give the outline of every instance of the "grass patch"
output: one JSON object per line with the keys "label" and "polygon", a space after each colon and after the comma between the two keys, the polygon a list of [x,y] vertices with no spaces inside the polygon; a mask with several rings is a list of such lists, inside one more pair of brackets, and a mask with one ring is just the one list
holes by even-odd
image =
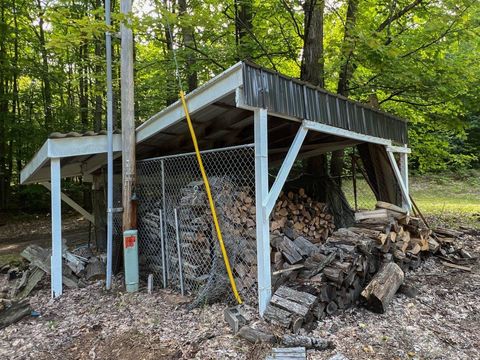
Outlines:
{"label": "grass patch", "polygon": [[[446,225],[455,227],[464,226],[480,228],[480,172],[476,171],[470,171],[466,173],[435,175],[415,175],[410,177],[410,192],[414,200],[424,215],[431,219],[433,226],[440,225]],[[367,183],[362,179],[357,179],[358,205],[359,209],[374,209],[376,201]],[[353,207],[354,201],[352,181],[345,181],[342,186],[349,202]]]}

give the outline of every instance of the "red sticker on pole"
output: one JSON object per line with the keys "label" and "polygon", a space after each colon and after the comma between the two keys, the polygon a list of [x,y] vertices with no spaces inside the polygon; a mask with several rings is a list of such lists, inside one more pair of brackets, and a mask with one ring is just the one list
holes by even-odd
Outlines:
{"label": "red sticker on pole", "polygon": [[124,238],[124,247],[127,248],[134,247],[135,245],[136,240],[136,236],[128,236]]}

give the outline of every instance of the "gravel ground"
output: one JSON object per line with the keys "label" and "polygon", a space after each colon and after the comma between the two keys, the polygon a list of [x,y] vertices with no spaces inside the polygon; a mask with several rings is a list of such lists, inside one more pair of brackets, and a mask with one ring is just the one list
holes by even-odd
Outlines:
{"label": "gravel ground", "polygon": [[[269,348],[265,345],[253,345],[233,336],[223,319],[224,303],[189,311],[183,306],[189,299],[167,291],[160,291],[150,295],[143,290],[135,295],[122,292],[120,278],[111,292],[105,292],[101,281],[83,289],[69,290],[59,299],[51,300],[47,282],[31,299],[32,307],[42,315],[38,318],[29,317],[0,331],[0,359],[124,359],[128,360],[155,359],[263,359]],[[354,308],[320,322],[311,335],[327,337],[333,341],[336,349],[327,351],[309,351],[308,359],[328,359],[339,352],[351,359],[480,359],[480,268],[476,263],[470,273],[445,267],[438,259],[430,258],[417,270],[406,275],[407,282],[418,288],[418,294],[412,298],[398,293],[386,314],[374,314],[362,308]],[[480,242],[478,238],[465,237],[463,247],[477,257],[480,252]]]}

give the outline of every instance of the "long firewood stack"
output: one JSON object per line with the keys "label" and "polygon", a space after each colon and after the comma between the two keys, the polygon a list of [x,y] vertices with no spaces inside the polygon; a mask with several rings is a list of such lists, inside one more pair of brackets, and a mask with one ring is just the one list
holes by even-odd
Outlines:
{"label": "long firewood stack", "polygon": [[[375,297],[379,294],[385,297],[373,304],[368,297],[372,290],[364,291],[364,296],[368,302],[368,306],[376,311],[383,312],[403,279],[403,271],[418,267],[424,255],[439,253],[442,257],[445,252],[443,248],[451,244],[450,239],[458,236],[458,232],[452,232],[441,228],[436,235],[417,218],[407,215],[402,209],[390,204],[378,202],[376,210],[356,213],[357,224],[349,228],[342,228],[336,231],[322,244],[314,243],[305,237],[288,231],[282,234],[271,234],[272,255],[272,287],[275,289],[286,286],[301,292],[305,292],[315,296],[317,300],[306,316],[298,320],[298,314],[291,311],[290,318],[294,318],[305,326],[313,313],[317,320],[358,303],[362,291],[372,278],[381,270],[381,275],[375,284]],[[290,310],[276,301],[270,305],[285,311]],[[378,280],[391,277],[388,282]],[[278,323],[274,315],[270,320]],[[457,251],[455,256],[461,256],[461,251]],[[398,264],[388,267],[389,262]],[[270,312],[265,316],[269,320]],[[288,326],[293,329],[291,322]]]}

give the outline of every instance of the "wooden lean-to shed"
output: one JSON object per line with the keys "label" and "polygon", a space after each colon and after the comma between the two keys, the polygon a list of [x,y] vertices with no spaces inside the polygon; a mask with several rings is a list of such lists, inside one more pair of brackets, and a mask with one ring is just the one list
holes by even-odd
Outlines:
{"label": "wooden lean-to shed", "polygon": [[[308,84],[246,62],[239,62],[188,94],[186,98],[201,150],[211,157],[211,170],[218,177],[220,166],[215,166],[215,161],[230,162],[227,157],[209,155],[220,149],[237,149],[242,146],[251,149],[251,162],[243,162],[252,166],[255,212],[256,291],[260,313],[264,312],[271,295],[270,242],[270,215],[295,161],[353,146],[357,147],[377,199],[394,203],[410,210],[407,156],[409,152],[406,121],[363,104],[344,98]],[[22,183],[49,182],[52,192],[52,290],[54,295],[61,294],[61,200],[60,181],[61,177],[82,176],[88,181],[106,162],[106,135],[49,139],[20,174]],[[166,161],[172,167],[193,150],[182,105],[178,101],[154,115],[136,129],[137,155],[139,162],[138,184],[140,196],[139,207],[142,208],[142,198],[167,212],[169,198],[161,191],[170,180],[160,178],[169,176],[165,169]],[[120,135],[115,135],[114,146],[116,157],[121,156]],[[278,168],[273,181],[269,181],[269,170],[272,166]],[[181,182],[183,175],[176,171],[171,176]],[[157,187],[155,191],[147,189],[148,184]],[[156,159],[159,168],[154,166],[150,159]],[[139,226],[139,237],[142,242],[142,228]],[[168,226],[169,220],[166,216],[163,226]],[[193,172],[189,167],[183,173]],[[157,202],[151,200],[160,194]],[[180,258],[175,266],[181,266]],[[398,162],[393,154],[398,153]]]}

